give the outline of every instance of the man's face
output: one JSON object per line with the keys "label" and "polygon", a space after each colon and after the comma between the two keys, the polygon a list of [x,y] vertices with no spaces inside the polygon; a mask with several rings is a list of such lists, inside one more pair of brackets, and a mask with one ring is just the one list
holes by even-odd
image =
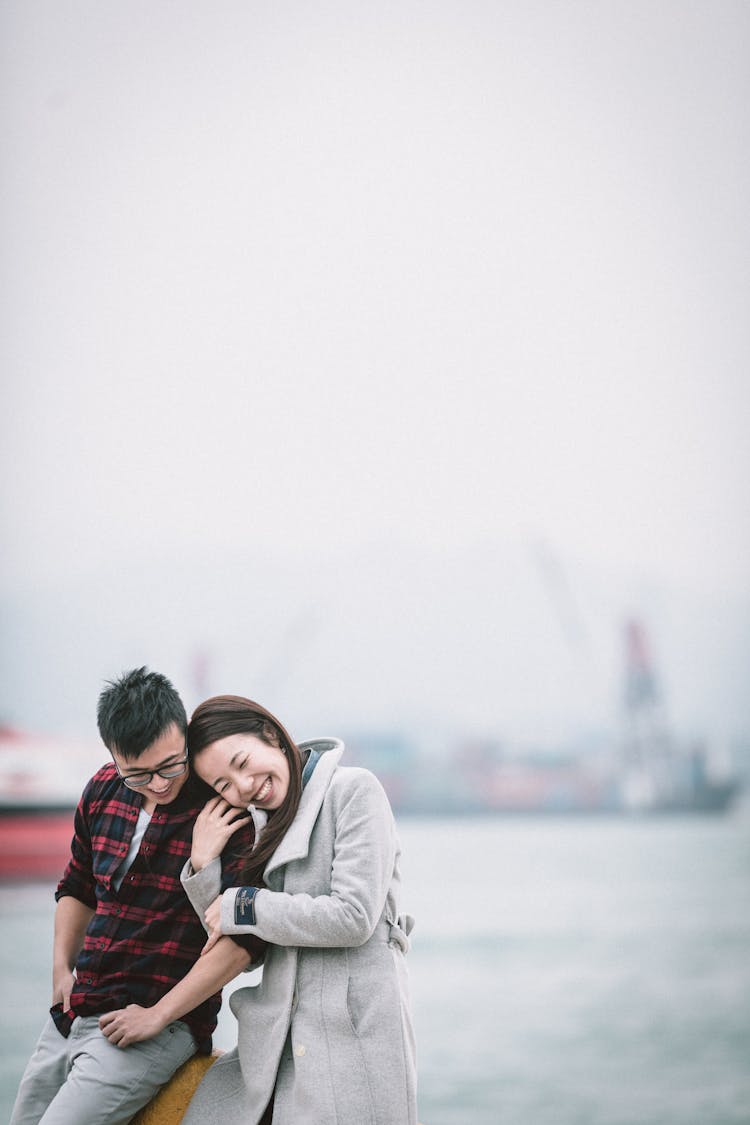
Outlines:
{"label": "man's face", "polygon": [[136,759],[128,759],[113,749],[111,753],[116,766],[124,781],[139,781],[149,773],[153,774],[146,784],[130,787],[143,795],[143,807],[145,811],[153,811],[156,806],[170,804],[178,795],[187,779],[189,772],[187,762],[178,775],[165,778],[154,772],[159,769],[167,771],[178,768],[187,756],[185,736],[176,724],[172,725]]}

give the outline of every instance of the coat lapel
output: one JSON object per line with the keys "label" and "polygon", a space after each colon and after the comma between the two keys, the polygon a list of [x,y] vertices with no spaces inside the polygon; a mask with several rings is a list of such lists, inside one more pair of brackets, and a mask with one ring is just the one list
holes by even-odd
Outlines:
{"label": "coat lapel", "polygon": [[290,862],[304,858],[308,855],[311,835],[332,776],[344,751],[344,743],[337,739],[325,739],[301,743],[300,749],[311,747],[322,752],[319,760],[310,779],[304,788],[297,813],[293,822],[266,866],[264,873],[265,880],[274,871]]}

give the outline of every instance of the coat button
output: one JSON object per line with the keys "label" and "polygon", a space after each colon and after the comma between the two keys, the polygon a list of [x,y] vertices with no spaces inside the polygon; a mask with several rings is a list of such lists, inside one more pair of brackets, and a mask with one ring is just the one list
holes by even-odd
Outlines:
{"label": "coat button", "polygon": [[306,1052],[306,1048],[304,1044],[299,1044],[295,1049],[295,1054],[300,1057],[304,1056]]}

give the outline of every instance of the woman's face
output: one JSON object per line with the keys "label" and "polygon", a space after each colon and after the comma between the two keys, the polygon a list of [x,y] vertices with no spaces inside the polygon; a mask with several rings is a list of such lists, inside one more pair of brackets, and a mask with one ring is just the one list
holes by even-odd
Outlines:
{"label": "woman's face", "polygon": [[251,734],[234,734],[209,744],[194,757],[195,772],[231,805],[244,808],[251,805],[270,811],[280,808],[288,792],[290,780],[289,762],[282,750]]}

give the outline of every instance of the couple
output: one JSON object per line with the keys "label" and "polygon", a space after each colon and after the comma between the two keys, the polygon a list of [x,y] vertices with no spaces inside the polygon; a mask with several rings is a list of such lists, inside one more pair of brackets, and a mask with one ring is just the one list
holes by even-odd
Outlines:
{"label": "couple", "polygon": [[[188,723],[181,700],[168,680],[142,667],[108,686],[99,699],[98,729],[114,760],[90,779],[77,810],[70,860],[57,890],[53,963],[53,1008],[20,1085],[10,1125],[125,1125],[189,1056],[210,1053],[222,986],[246,968],[264,963],[261,985],[236,991],[229,1002],[238,1021],[238,1047],[220,1057],[206,1074],[183,1119],[186,1125],[216,1121],[226,1125],[332,1125],[336,1122],[416,1125],[415,1065],[405,961],[411,919],[399,916],[399,849],[391,810],[379,782],[366,770],[339,766],[344,746],[331,738],[296,745],[272,714],[243,697],[214,697],[199,706]],[[205,801],[205,782],[218,794]]]}

